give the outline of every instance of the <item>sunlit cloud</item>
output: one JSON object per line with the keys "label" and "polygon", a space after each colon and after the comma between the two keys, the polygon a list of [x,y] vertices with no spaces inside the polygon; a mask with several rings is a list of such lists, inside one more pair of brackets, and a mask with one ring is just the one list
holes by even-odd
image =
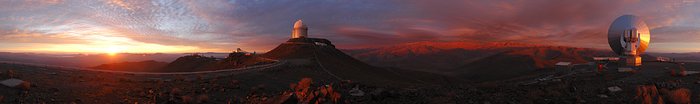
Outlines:
{"label": "sunlit cloud", "polygon": [[643,17],[652,29],[652,47],[650,51],[664,52],[670,51],[695,51],[680,46],[689,46],[700,43],[698,39],[700,27],[700,7],[695,0],[626,0],[620,1],[598,0],[576,1],[544,0],[525,1],[517,0],[496,1],[486,0],[456,0],[434,1],[429,0],[347,1],[312,0],[302,1],[294,0],[254,1],[226,0],[34,0],[21,1],[9,0],[0,2],[0,51],[27,52],[135,52],[226,52],[239,48],[258,52],[268,51],[287,39],[294,19],[302,19],[310,26],[310,36],[331,39],[339,48],[357,48],[372,47],[420,41],[510,41],[595,48],[607,48],[605,37],[609,23],[618,16],[626,14],[634,14]]}

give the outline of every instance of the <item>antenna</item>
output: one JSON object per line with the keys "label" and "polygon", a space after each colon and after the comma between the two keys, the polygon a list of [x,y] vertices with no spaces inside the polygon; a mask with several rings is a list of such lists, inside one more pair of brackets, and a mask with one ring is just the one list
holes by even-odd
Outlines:
{"label": "antenna", "polygon": [[649,29],[644,21],[638,17],[633,15],[623,15],[614,20],[610,27],[608,31],[608,42],[613,51],[620,57],[620,62],[625,64],[621,65],[624,67],[636,68],[641,65],[641,59],[640,55],[647,49],[650,41],[650,34]]}

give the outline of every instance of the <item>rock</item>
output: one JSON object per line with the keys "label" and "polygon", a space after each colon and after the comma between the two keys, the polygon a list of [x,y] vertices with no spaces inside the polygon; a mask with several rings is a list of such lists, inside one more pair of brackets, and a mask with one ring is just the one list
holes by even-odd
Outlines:
{"label": "rock", "polygon": [[664,98],[668,98],[665,100],[667,100],[674,103],[675,104],[690,104],[691,102],[691,97],[692,93],[689,89],[685,88],[680,88],[675,90],[669,91],[662,95],[667,96]]}
{"label": "rock", "polygon": [[614,87],[608,87],[607,89],[611,92],[615,92],[622,91],[622,89],[621,88],[617,86],[612,86]]}
{"label": "rock", "polygon": [[618,68],[618,72],[634,72],[637,71],[631,68]]}
{"label": "rock", "polygon": [[355,96],[364,96],[365,94],[366,93],[361,90],[358,90],[360,89],[356,87],[354,88],[349,91],[350,95]]}
{"label": "rock", "polygon": [[5,80],[4,80],[0,82],[2,84],[9,87],[16,87],[21,84],[25,82],[25,81],[18,79],[13,78]]}
{"label": "rock", "polygon": [[382,94],[383,92],[384,94],[385,89],[383,88],[376,88],[374,91],[370,92],[370,96],[371,95],[377,96]]}
{"label": "rock", "polygon": [[197,103],[205,103],[209,102],[209,97],[207,95],[201,94],[203,95],[199,95],[197,98]]}
{"label": "rock", "polygon": [[609,96],[603,94],[599,94],[601,95],[598,95],[598,97],[603,98],[608,98]]}
{"label": "rock", "polygon": [[16,73],[15,72],[14,70],[7,70],[7,76],[11,78],[14,78]]}
{"label": "rock", "polygon": [[178,96],[183,94],[183,91],[181,89],[177,88],[172,88],[170,92],[170,95],[173,96]]}
{"label": "rock", "polygon": [[183,103],[194,103],[193,100],[193,98],[189,96],[182,96],[179,98],[181,98]]}
{"label": "rock", "polygon": [[695,74],[696,74],[700,73],[700,71],[686,71],[683,73],[681,73],[685,75],[684,76]]}
{"label": "rock", "polygon": [[19,88],[20,88],[26,91],[30,89],[33,85],[29,82],[27,81],[22,82],[19,86]]}

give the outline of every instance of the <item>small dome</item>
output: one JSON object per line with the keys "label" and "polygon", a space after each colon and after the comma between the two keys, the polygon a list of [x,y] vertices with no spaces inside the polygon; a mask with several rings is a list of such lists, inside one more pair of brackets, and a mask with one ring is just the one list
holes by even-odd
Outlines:
{"label": "small dome", "polygon": [[307,33],[308,28],[305,24],[304,25],[302,20],[297,20],[294,24],[294,26],[292,30],[291,38],[304,38],[308,37],[308,31]]}
{"label": "small dome", "polygon": [[303,24],[302,20],[297,20],[294,25],[294,28],[306,28],[306,25]]}

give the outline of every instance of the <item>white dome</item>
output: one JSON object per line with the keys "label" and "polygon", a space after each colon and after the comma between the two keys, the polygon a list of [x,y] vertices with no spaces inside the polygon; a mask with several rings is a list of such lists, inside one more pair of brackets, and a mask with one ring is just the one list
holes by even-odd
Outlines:
{"label": "white dome", "polygon": [[294,24],[294,26],[292,30],[291,38],[304,38],[308,37],[308,27],[305,27],[307,26],[303,24],[302,20],[297,20]]}
{"label": "white dome", "polygon": [[297,20],[294,25],[293,28],[306,28],[306,25],[304,25],[302,20]]}

